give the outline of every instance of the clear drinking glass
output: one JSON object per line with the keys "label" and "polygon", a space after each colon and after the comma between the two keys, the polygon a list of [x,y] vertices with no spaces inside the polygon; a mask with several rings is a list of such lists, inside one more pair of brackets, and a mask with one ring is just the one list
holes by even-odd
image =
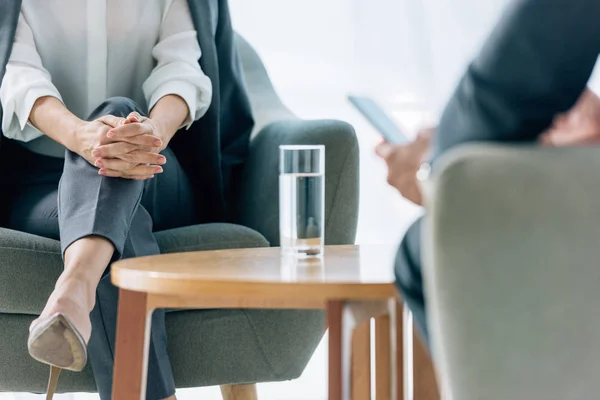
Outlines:
{"label": "clear drinking glass", "polygon": [[280,147],[280,173],[279,190],[280,212],[280,241],[283,254],[299,257],[308,257],[319,256],[323,253],[325,217],[324,213],[325,189],[325,145],[285,145]]}

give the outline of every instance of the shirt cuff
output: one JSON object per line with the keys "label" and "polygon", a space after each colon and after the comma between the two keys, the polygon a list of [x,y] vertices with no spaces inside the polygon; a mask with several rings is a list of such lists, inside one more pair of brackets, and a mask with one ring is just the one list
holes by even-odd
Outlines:
{"label": "shirt cuff", "polygon": [[39,98],[49,96],[54,97],[62,102],[62,98],[56,89],[52,87],[41,86],[29,89],[19,100],[11,100],[5,109],[5,113],[3,117],[2,126],[3,134],[8,138],[24,142],[29,142],[44,135],[45,134],[29,123],[29,117],[32,109],[35,103]]}
{"label": "shirt cuff", "polygon": [[588,82],[588,88],[598,96],[600,96],[600,58],[599,58],[596,63],[595,67]]}
{"label": "shirt cuff", "polygon": [[18,118],[20,129],[23,131],[28,124],[31,111],[37,100],[43,97],[54,97],[62,102],[62,99],[58,91],[52,87],[39,87],[28,90],[23,99],[19,103],[15,109],[15,114]]}
{"label": "shirt cuff", "polygon": [[189,113],[187,118],[180,128],[184,128],[189,129],[192,124],[196,119],[197,103],[197,90],[195,86],[183,81],[172,80],[161,84],[152,95],[148,104],[148,110],[151,111],[152,109],[161,98],[170,95],[176,95],[182,98],[187,105]]}

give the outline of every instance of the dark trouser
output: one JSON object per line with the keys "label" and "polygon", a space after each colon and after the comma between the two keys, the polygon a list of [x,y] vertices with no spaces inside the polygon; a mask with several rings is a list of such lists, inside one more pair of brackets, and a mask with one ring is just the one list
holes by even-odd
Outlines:
{"label": "dark trouser", "polygon": [[[13,198],[9,223],[9,228],[60,240],[63,251],[76,240],[91,235],[101,236],[111,241],[116,248],[115,257],[127,258],[158,254],[159,249],[152,230],[161,230],[190,225],[193,220],[193,202],[191,189],[185,174],[172,153],[167,149],[163,154],[168,158],[163,173],[150,180],[139,181],[105,177],[98,175],[98,169],[76,154],[67,150],[65,160],[36,155],[11,142],[14,158],[12,168],[15,172],[11,176]],[[92,334],[88,347],[89,357],[101,399],[111,399],[118,297],[118,289],[111,284],[108,269],[97,289],[96,305],[91,314]],[[175,393],[171,367],[167,353],[164,310],[157,310],[153,316],[148,376],[147,399],[152,400],[167,398]],[[124,98],[111,98],[101,105],[90,115],[89,120],[108,114],[124,117],[133,111],[141,112],[140,108],[131,100]]]}
{"label": "dark trouser", "polygon": [[404,301],[411,311],[415,323],[419,329],[426,343],[429,343],[426,315],[424,290],[423,290],[421,249],[420,245],[422,220],[418,219],[407,231],[396,256],[395,269],[396,283],[400,290]]}

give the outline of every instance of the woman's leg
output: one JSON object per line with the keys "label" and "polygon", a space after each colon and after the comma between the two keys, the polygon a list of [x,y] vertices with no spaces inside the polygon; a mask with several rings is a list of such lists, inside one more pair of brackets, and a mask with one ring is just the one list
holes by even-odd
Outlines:
{"label": "woman's leg", "polygon": [[[61,245],[64,257],[65,268],[41,315],[42,319],[56,313],[62,313],[73,323],[85,341],[89,340],[91,332],[90,314],[95,304],[97,286],[112,258],[122,254],[125,243],[133,216],[137,210],[144,187],[144,182],[108,178],[98,175],[97,169],[75,153],[66,150],[62,177],[60,183],[58,197],[58,217]],[[104,103],[91,118],[96,118],[101,115],[120,111],[124,114],[126,101]],[[156,247],[155,242],[145,246]]]}
{"label": "woman's leg", "polygon": [[[110,400],[112,384],[112,370],[116,324],[117,292],[105,271],[112,257],[131,257],[158,254],[159,249],[152,233],[152,217],[140,203],[143,194],[149,192],[147,204],[154,210],[166,210],[156,201],[162,197],[153,189],[169,177],[178,179],[171,186],[186,186],[180,178],[184,176],[183,171],[177,171],[177,162],[170,162],[163,174],[144,182],[103,177],[97,174],[97,169],[75,154],[67,152],[59,192],[59,218],[61,242],[65,257],[65,269],[42,315],[46,316],[55,311],[63,312],[71,318],[77,327],[85,332],[90,323],[89,312],[94,327],[88,349],[101,398]],[[170,364],[166,352],[166,334],[164,324],[164,312],[158,311],[153,317],[147,398],[153,400],[166,398],[175,392]],[[129,99],[111,99],[100,106],[90,118],[95,118],[107,114],[125,116],[140,109]],[[169,208],[174,219],[182,223],[191,223],[191,198],[186,197],[190,192],[188,188],[174,192],[186,194],[180,200],[182,204],[171,203]],[[165,196],[173,192],[165,189]]]}
{"label": "woman's leg", "polygon": [[[131,224],[130,233],[123,251],[123,258],[135,257],[159,253],[157,246],[152,253],[141,252],[138,242],[148,242],[155,239],[153,235],[147,236],[153,230],[146,223],[152,219],[155,230],[169,229],[193,224],[194,205],[191,188],[186,176],[171,151],[167,149],[163,153],[168,160],[163,173],[147,181],[141,203]],[[109,399],[112,388],[118,302],[118,289],[110,282],[110,273],[100,280],[97,292],[97,304],[91,314],[93,329],[88,349],[98,388],[102,399]],[[153,313],[149,358],[147,388],[147,398],[154,400],[151,394],[164,394],[164,398],[175,391],[170,362],[167,353],[167,342],[164,310],[157,310]]]}

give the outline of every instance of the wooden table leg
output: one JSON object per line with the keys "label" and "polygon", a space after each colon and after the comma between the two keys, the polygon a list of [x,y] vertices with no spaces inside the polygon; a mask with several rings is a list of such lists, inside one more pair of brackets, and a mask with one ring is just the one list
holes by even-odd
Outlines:
{"label": "wooden table leg", "polygon": [[152,310],[148,310],[148,297],[147,293],[136,292],[120,289],[117,325],[114,372],[113,383],[113,400],[145,400],[146,396],[149,338],[150,334]]}
{"label": "wooden table leg", "polygon": [[351,382],[352,400],[371,400],[371,333],[370,318],[365,321],[361,321],[359,325],[355,327],[352,337],[351,366]]}
{"label": "wooden table leg", "polygon": [[391,399],[396,400],[407,400],[405,395],[406,391],[406,379],[408,375],[405,366],[404,335],[406,327],[404,325],[404,305],[396,299],[389,299],[390,318],[391,368]]}
{"label": "wooden table leg", "polygon": [[223,399],[224,400],[257,400],[257,391],[256,384],[236,384],[232,385],[221,385],[220,387]]}
{"label": "wooden table leg", "polygon": [[428,351],[421,340],[420,335],[415,328],[413,335],[413,376],[414,400],[440,400],[440,395],[437,383],[434,366]]}
{"label": "wooden table leg", "polygon": [[329,400],[369,400],[371,396],[371,386],[370,319],[387,313],[387,301],[367,301],[363,302],[343,301],[330,301],[327,308],[329,331]]}
{"label": "wooden table leg", "polygon": [[331,301],[328,305],[327,311],[329,328],[329,400],[370,400],[370,322],[368,316],[368,305],[361,309],[361,304],[339,301]]}
{"label": "wooden table leg", "polygon": [[392,398],[391,365],[392,360],[391,353],[392,345],[391,347],[390,317],[388,314],[375,319],[375,378],[376,380],[375,384],[376,388],[375,392],[377,400],[388,400]]}
{"label": "wooden table leg", "polygon": [[404,333],[403,312],[403,305],[395,299],[391,299],[388,304],[388,314],[381,315],[375,319],[376,379],[376,400],[401,400],[405,398],[404,394],[405,383],[403,333]]}
{"label": "wooden table leg", "polygon": [[343,374],[342,367],[343,362],[342,343],[342,335],[343,329],[342,325],[343,301],[330,301],[327,305],[327,318],[329,333],[329,337],[328,350],[329,354],[328,361],[328,400],[342,400]]}

